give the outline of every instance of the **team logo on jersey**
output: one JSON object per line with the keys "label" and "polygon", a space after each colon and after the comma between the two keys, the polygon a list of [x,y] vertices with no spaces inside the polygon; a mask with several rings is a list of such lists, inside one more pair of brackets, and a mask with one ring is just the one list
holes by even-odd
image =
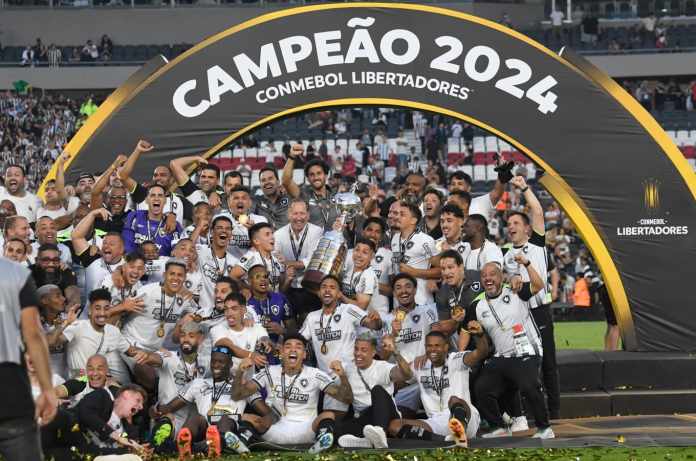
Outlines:
{"label": "team logo on jersey", "polygon": [[413,314],[412,319],[414,323],[418,323],[421,317],[419,316],[421,315],[414,315]]}
{"label": "team logo on jersey", "polygon": [[529,246],[525,245],[522,250],[523,253],[526,254],[528,253],[528,247]]}
{"label": "team logo on jersey", "polygon": [[281,207],[282,205],[283,207],[289,205],[289,201],[287,197],[283,197],[283,199],[282,197],[279,203]]}
{"label": "team logo on jersey", "polygon": [[274,315],[278,315],[280,311],[280,307],[279,306],[274,304],[274,305],[271,306],[271,311],[273,314]]}
{"label": "team logo on jersey", "polygon": [[445,363],[444,367],[443,365],[443,369],[442,373],[444,374],[448,374],[448,367]]}
{"label": "team logo on jersey", "polygon": [[203,376],[205,372],[205,367],[203,366],[198,366],[197,368],[197,372],[199,376]]}
{"label": "team logo on jersey", "polygon": [[503,298],[503,302],[506,304],[509,304],[510,302],[510,297],[509,295],[505,295]]}
{"label": "team logo on jersey", "polygon": [[488,311],[483,311],[482,314],[482,318],[486,318],[490,317],[491,313]]}
{"label": "team logo on jersey", "polygon": [[244,255],[243,257],[240,258],[240,264],[242,264],[246,263],[247,259]]}
{"label": "team logo on jersey", "polygon": [[375,260],[377,263],[381,263],[383,260],[383,256],[379,255],[375,257]]}
{"label": "team logo on jersey", "polygon": [[414,242],[410,241],[406,244],[406,248],[409,249],[413,248],[414,244]]}
{"label": "team logo on jersey", "polygon": [[480,282],[475,282],[471,284],[471,288],[472,290],[477,292],[481,290],[481,287]]}
{"label": "team logo on jersey", "polygon": [[185,287],[188,289],[190,289],[192,285],[192,282],[190,280],[186,280],[185,283]]}
{"label": "team logo on jersey", "polygon": [[334,314],[334,322],[339,323],[341,319],[341,315],[340,314],[336,314],[335,316]]}
{"label": "team logo on jersey", "polygon": [[308,380],[303,378],[303,379],[300,380],[300,385],[304,388],[306,388],[308,385]]}

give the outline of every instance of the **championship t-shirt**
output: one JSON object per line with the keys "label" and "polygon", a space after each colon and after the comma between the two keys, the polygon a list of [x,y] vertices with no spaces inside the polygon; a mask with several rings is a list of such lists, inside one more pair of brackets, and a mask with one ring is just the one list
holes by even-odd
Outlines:
{"label": "championship t-shirt", "polygon": [[[408,312],[401,323],[401,328],[395,338],[398,350],[407,362],[411,362],[417,357],[425,354],[425,337],[430,331],[430,327],[434,322],[438,321],[438,314],[435,304],[429,304],[427,305],[416,305],[412,311]],[[392,322],[398,309],[396,309],[387,315],[384,321],[385,334],[392,334]]]}
{"label": "championship t-shirt", "polygon": [[[400,232],[392,236],[391,247],[393,258],[393,267],[394,273],[399,273],[399,263],[402,262],[416,269],[431,269],[430,260],[436,253],[434,239],[427,234],[420,232],[416,232],[408,236],[402,237]],[[417,278],[417,288],[415,300],[417,304],[429,304],[434,301],[433,295],[427,288],[427,280],[422,278]]]}
{"label": "championship t-shirt", "polygon": [[458,397],[471,405],[469,382],[470,367],[464,363],[464,358],[469,351],[449,353],[443,366],[435,367],[429,359],[421,369],[416,369],[412,365],[412,370],[420,388],[420,398],[424,409],[428,416],[447,410],[450,397]]}

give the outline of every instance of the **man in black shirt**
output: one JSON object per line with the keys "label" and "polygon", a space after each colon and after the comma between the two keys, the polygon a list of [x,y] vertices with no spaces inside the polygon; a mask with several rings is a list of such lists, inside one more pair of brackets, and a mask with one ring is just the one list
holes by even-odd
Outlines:
{"label": "man in black shirt", "polygon": [[44,244],[39,247],[35,265],[31,266],[31,271],[37,287],[50,284],[58,286],[62,291],[68,301],[69,305],[80,304],[80,292],[77,286],[77,279],[75,273],[69,269],[63,269],[61,266],[61,252],[55,244]]}
{"label": "man in black shirt", "polygon": [[[41,459],[41,454],[36,423],[37,416],[40,424],[47,424],[55,417],[57,401],[52,384],[47,345],[41,330],[35,284],[28,270],[21,266],[4,258],[0,258],[0,272],[4,275],[0,280],[0,300],[4,307],[0,312],[0,380],[3,384],[3,403],[0,409],[0,456],[13,461],[33,461]],[[35,368],[41,390],[41,393],[34,403],[21,349],[22,338]]]}

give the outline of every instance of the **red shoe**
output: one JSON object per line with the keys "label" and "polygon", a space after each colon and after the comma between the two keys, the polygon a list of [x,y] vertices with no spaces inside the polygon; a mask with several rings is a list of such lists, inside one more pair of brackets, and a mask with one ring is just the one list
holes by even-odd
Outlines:
{"label": "red shoe", "polygon": [[463,425],[459,420],[455,418],[451,418],[448,423],[448,427],[452,438],[455,443],[458,447],[467,448],[468,446],[468,440],[466,435],[466,431]]}
{"label": "red shoe", "polygon": [[179,461],[188,460],[192,458],[192,436],[188,428],[182,428],[179,433],[177,437],[177,447],[179,455]]}
{"label": "red shoe", "polygon": [[219,432],[217,426],[211,424],[207,429],[206,434],[206,438],[208,446],[208,458],[213,459],[217,458],[221,456],[221,441]]}

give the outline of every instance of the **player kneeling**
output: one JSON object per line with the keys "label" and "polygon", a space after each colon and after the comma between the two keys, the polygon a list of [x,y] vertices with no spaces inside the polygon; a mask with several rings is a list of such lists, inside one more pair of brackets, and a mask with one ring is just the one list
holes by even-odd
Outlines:
{"label": "player kneeling", "polygon": [[232,393],[232,398],[240,400],[256,393],[263,389],[267,392],[269,404],[275,416],[275,421],[268,430],[262,435],[262,439],[270,443],[284,445],[314,443],[308,452],[317,453],[332,447],[334,439],[334,414],[330,412],[323,412],[317,416],[317,409],[320,393],[323,392],[339,401],[349,404],[353,398],[350,385],[341,364],[337,362],[333,369],[341,383],[336,383],[325,373],[318,369],[303,365],[306,355],[306,340],[301,335],[288,335],[283,340],[281,352],[281,364],[267,367],[248,381],[243,378],[245,370],[253,366],[251,359],[244,359],[236,373]]}
{"label": "player kneeling", "polygon": [[486,358],[489,352],[488,339],[484,337],[481,325],[473,320],[468,326],[469,333],[476,338],[476,350],[448,354],[449,343],[446,336],[441,332],[433,331],[426,336],[426,360],[422,367],[412,370],[420,389],[420,395],[423,406],[428,418],[424,420],[396,419],[390,422],[389,431],[391,436],[409,439],[452,440],[459,446],[467,447],[467,439],[475,437],[480,424],[480,416],[478,411],[471,403],[469,384],[469,375],[471,368]]}
{"label": "player kneeling", "polygon": [[[267,430],[272,421],[271,412],[259,393],[253,392],[240,399],[233,397],[233,383],[230,376],[230,370],[232,366],[232,352],[226,346],[215,346],[212,351],[210,364],[211,378],[196,378],[174,399],[166,405],[158,405],[153,410],[153,416],[158,417],[176,412],[190,403],[195,404],[198,414],[189,418],[177,436],[177,442],[180,458],[186,458],[195,453],[208,453],[208,457],[219,457],[223,449],[240,453],[249,451],[247,446],[252,438]],[[255,409],[256,415],[244,413],[247,403]]]}

